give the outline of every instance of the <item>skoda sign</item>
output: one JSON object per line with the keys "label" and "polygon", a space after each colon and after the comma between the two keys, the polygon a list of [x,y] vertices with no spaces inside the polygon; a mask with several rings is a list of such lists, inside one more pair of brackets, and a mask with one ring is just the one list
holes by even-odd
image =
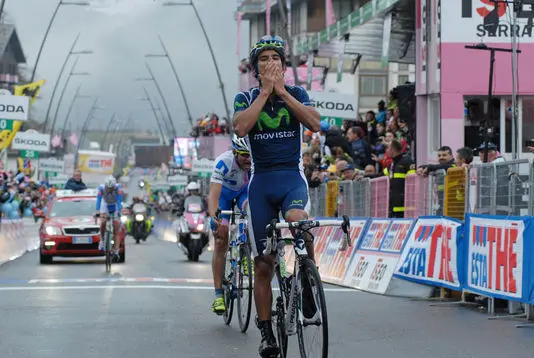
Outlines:
{"label": "skoda sign", "polygon": [[29,104],[30,98],[23,96],[16,96],[2,95],[0,98],[0,118],[4,119],[24,121],[28,120]]}
{"label": "skoda sign", "polygon": [[50,146],[50,135],[46,134],[42,134],[35,131],[28,131],[24,132],[17,132],[14,138],[12,143],[11,148],[17,150],[32,150],[40,152],[49,152]]}
{"label": "skoda sign", "polygon": [[358,108],[356,95],[343,94],[331,92],[322,92],[310,91],[309,93],[311,104],[315,107],[322,117],[334,117],[346,119],[356,119],[358,115]]}

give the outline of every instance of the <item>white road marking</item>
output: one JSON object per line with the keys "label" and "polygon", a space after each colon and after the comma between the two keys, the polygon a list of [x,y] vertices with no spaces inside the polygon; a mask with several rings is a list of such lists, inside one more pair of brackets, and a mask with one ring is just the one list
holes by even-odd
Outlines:
{"label": "white road marking", "polygon": [[[209,286],[168,285],[167,285],[86,285],[82,286],[14,286],[0,287],[0,291],[30,291],[34,290],[38,291],[47,290],[80,290],[103,289],[109,290],[114,289],[165,289],[188,290],[213,290],[213,287]],[[325,288],[324,291],[329,292],[356,293],[360,293],[360,291],[347,288]],[[278,288],[273,288],[273,290],[278,291]]]}

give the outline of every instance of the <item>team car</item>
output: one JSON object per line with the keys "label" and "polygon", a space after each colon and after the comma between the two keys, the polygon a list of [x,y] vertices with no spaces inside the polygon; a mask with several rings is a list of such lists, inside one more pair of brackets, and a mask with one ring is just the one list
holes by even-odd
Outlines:
{"label": "team car", "polygon": [[[40,264],[52,263],[54,256],[63,257],[91,257],[104,256],[105,252],[98,249],[101,238],[99,217],[96,222],[94,217],[97,193],[97,189],[87,189],[76,192],[69,190],[58,190],[54,198],[48,205],[39,231],[40,239]],[[121,242],[119,262],[125,262],[125,227],[121,223],[119,237]]]}

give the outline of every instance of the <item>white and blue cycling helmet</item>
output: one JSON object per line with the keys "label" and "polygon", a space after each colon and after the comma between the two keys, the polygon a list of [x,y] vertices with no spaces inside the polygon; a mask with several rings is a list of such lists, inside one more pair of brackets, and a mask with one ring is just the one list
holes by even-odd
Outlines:
{"label": "white and blue cycling helmet", "polygon": [[239,137],[235,134],[233,134],[232,141],[232,146],[234,150],[235,151],[239,153],[248,153],[250,152],[246,142],[243,138]]}
{"label": "white and blue cycling helmet", "polygon": [[114,176],[110,175],[105,180],[105,187],[107,188],[111,188],[115,187],[116,183],[116,180]]}

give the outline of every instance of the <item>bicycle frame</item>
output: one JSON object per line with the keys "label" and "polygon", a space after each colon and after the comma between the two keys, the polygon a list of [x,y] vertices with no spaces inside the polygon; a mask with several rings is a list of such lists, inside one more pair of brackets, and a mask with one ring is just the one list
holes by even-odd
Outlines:
{"label": "bicycle frame", "polygon": [[[293,274],[290,281],[286,280],[282,283],[280,288],[281,294],[285,300],[285,304],[287,309],[283,318],[286,337],[297,334],[297,324],[304,326],[312,324],[318,325],[321,324],[321,307],[318,307],[319,317],[314,321],[305,321],[302,312],[302,290],[300,276],[302,261],[308,257],[304,239],[302,236],[298,238],[283,238],[279,236],[278,230],[284,228],[291,228],[302,231],[307,231],[312,228],[323,226],[340,226],[343,230],[345,234],[345,239],[341,243],[340,251],[344,251],[348,246],[352,246],[349,235],[350,229],[350,222],[348,217],[344,216],[343,221],[337,220],[304,220],[299,222],[283,223],[277,223],[275,219],[267,228],[268,237],[267,244],[264,254],[275,253],[275,270],[279,272],[281,279],[287,279],[285,271],[285,248],[286,244],[292,244],[295,251],[295,261]],[[287,292],[286,284],[290,284],[290,292]],[[272,244],[276,243],[274,250]]]}
{"label": "bicycle frame", "polygon": [[[288,336],[294,336],[297,332],[297,323],[303,324],[302,303],[301,295],[302,291],[300,279],[300,261],[308,256],[307,252],[304,246],[304,239],[301,243],[294,239],[284,239],[275,234],[278,240],[278,247],[275,262],[275,270],[280,271],[280,277],[288,279],[286,276],[285,255],[285,247],[288,243],[292,244],[295,251],[295,260],[293,274],[290,280],[286,280],[284,287],[280,287],[281,292],[284,296],[286,304],[288,308],[285,313],[284,321],[285,333]],[[288,290],[287,284],[290,288],[289,293]]]}
{"label": "bicycle frame", "polygon": [[[235,288],[237,287],[236,281],[237,277],[233,274],[237,265],[239,258],[239,246],[247,244],[247,228],[246,213],[241,212],[236,220],[237,213],[232,210],[223,210],[220,215],[232,215],[231,224],[229,228],[229,234],[230,238],[228,250],[230,251],[231,271],[231,283],[233,287],[232,292],[232,296],[235,296],[236,292]],[[232,234],[237,228],[237,235],[232,235]]]}
{"label": "bicycle frame", "polygon": [[105,248],[106,252],[111,250],[112,242],[114,235],[114,230],[115,212],[108,214],[108,216],[106,222],[106,235]]}

